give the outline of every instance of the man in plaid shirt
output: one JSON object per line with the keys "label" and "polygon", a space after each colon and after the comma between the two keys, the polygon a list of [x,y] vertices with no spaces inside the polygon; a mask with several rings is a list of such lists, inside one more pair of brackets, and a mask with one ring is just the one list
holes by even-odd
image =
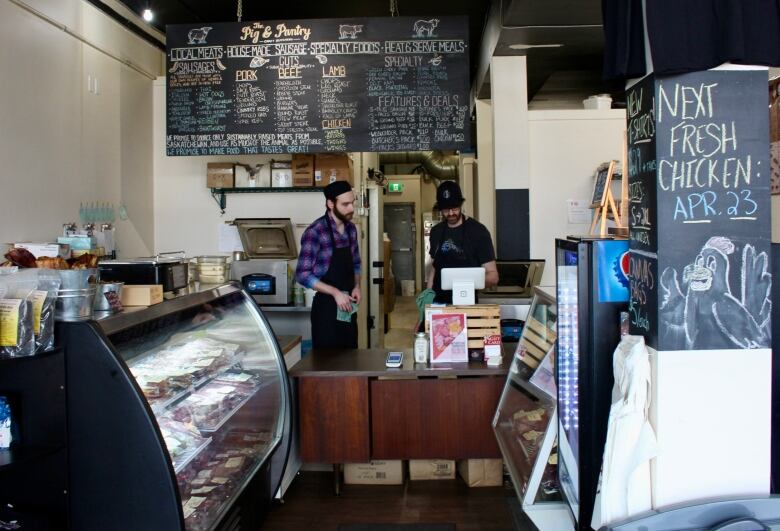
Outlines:
{"label": "man in plaid shirt", "polygon": [[349,183],[345,181],[337,181],[325,187],[326,207],[325,215],[315,220],[303,233],[295,278],[298,283],[317,292],[312,305],[311,319],[313,348],[327,349],[340,348],[357,348],[357,322],[356,309],[361,300],[360,279],[361,262],[359,253],[357,229],[351,221],[354,214],[354,194]]}

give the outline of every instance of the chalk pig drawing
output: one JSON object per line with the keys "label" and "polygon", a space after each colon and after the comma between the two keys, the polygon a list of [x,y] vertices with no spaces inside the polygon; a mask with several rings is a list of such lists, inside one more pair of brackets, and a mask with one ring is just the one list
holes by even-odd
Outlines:
{"label": "chalk pig drawing", "polygon": [[212,27],[202,27],[200,28],[191,29],[188,33],[188,44],[205,44],[207,36]]}
{"label": "chalk pig drawing", "polygon": [[752,245],[746,244],[742,250],[740,263],[733,264],[738,268],[739,290],[735,295],[730,285],[731,258],[737,248],[728,237],[714,236],[707,241],[691,264],[685,266],[682,276],[682,288],[678,280],[678,272],[670,266],[663,271],[660,278],[659,330],[661,341],[666,343],[665,350],[690,349],[695,350],[769,348],[770,342],[771,287],[772,277],[766,252],[757,253]]}
{"label": "chalk pig drawing", "polygon": [[438,25],[440,19],[431,19],[429,20],[418,20],[413,24],[414,32],[416,37],[434,37],[433,31]]}
{"label": "chalk pig drawing", "polygon": [[339,38],[344,39],[348,38],[355,39],[357,38],[357,34],[363,32],[363,25],[349,25],[343,24],[339,26]]}

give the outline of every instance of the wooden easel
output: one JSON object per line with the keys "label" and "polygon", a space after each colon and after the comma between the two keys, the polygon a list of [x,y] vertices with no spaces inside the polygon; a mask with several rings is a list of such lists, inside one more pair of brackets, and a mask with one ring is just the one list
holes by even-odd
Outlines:
{"label": "wooden easel", "polygon": [[598,235],[604,238],[607,234],[607,219],[613,219],[618,229],[622,229],[624,226],[612,193],[611,184],[617,162],[618,161],[612,160],[606,169],[599,169],[597,172],[592,202],[589,208],[594,209],[593,219],[590,228],[590,234],[596,235],[595,229],[599,225]]}

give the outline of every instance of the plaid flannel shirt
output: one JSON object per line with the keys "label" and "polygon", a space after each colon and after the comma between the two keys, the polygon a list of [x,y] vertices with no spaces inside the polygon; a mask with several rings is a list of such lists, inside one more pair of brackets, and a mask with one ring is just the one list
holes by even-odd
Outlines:
{"label": "plaid flannel shirt", "polygon": [[301,239],[301,246],[296,269],[295,278],[298,283],[308,288],[312,288],[328,271],[333,253],[333,240],[338,248],[343,248],[348,246],[351,238],[351,250],[354,273],[359,274],[361,270],[361,261],[358,246],[358,238],[356,226],[350,222],[346,224],[346,229],[343,234],[335,230],[335,222],[331,216],[331,224],[334,228],[332,241],[330,234],[330,228],[324,216],[314,221],[304,232]]}

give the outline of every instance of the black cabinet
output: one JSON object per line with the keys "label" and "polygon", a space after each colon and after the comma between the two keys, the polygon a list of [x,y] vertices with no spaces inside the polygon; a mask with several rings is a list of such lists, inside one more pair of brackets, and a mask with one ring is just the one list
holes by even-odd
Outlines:
{"label": "black cabinet", "polygon": [[[65,362],[62,348],[33,356],[16,358],[0,359],[0,396],[5,396],[10,403],[15,430],[15,437],[10,450],[0,450],[0,519],[19,518],[25,529],[66,529],[68,503]],[[5,514],[7,504],[13,504],[15,514]]]}

